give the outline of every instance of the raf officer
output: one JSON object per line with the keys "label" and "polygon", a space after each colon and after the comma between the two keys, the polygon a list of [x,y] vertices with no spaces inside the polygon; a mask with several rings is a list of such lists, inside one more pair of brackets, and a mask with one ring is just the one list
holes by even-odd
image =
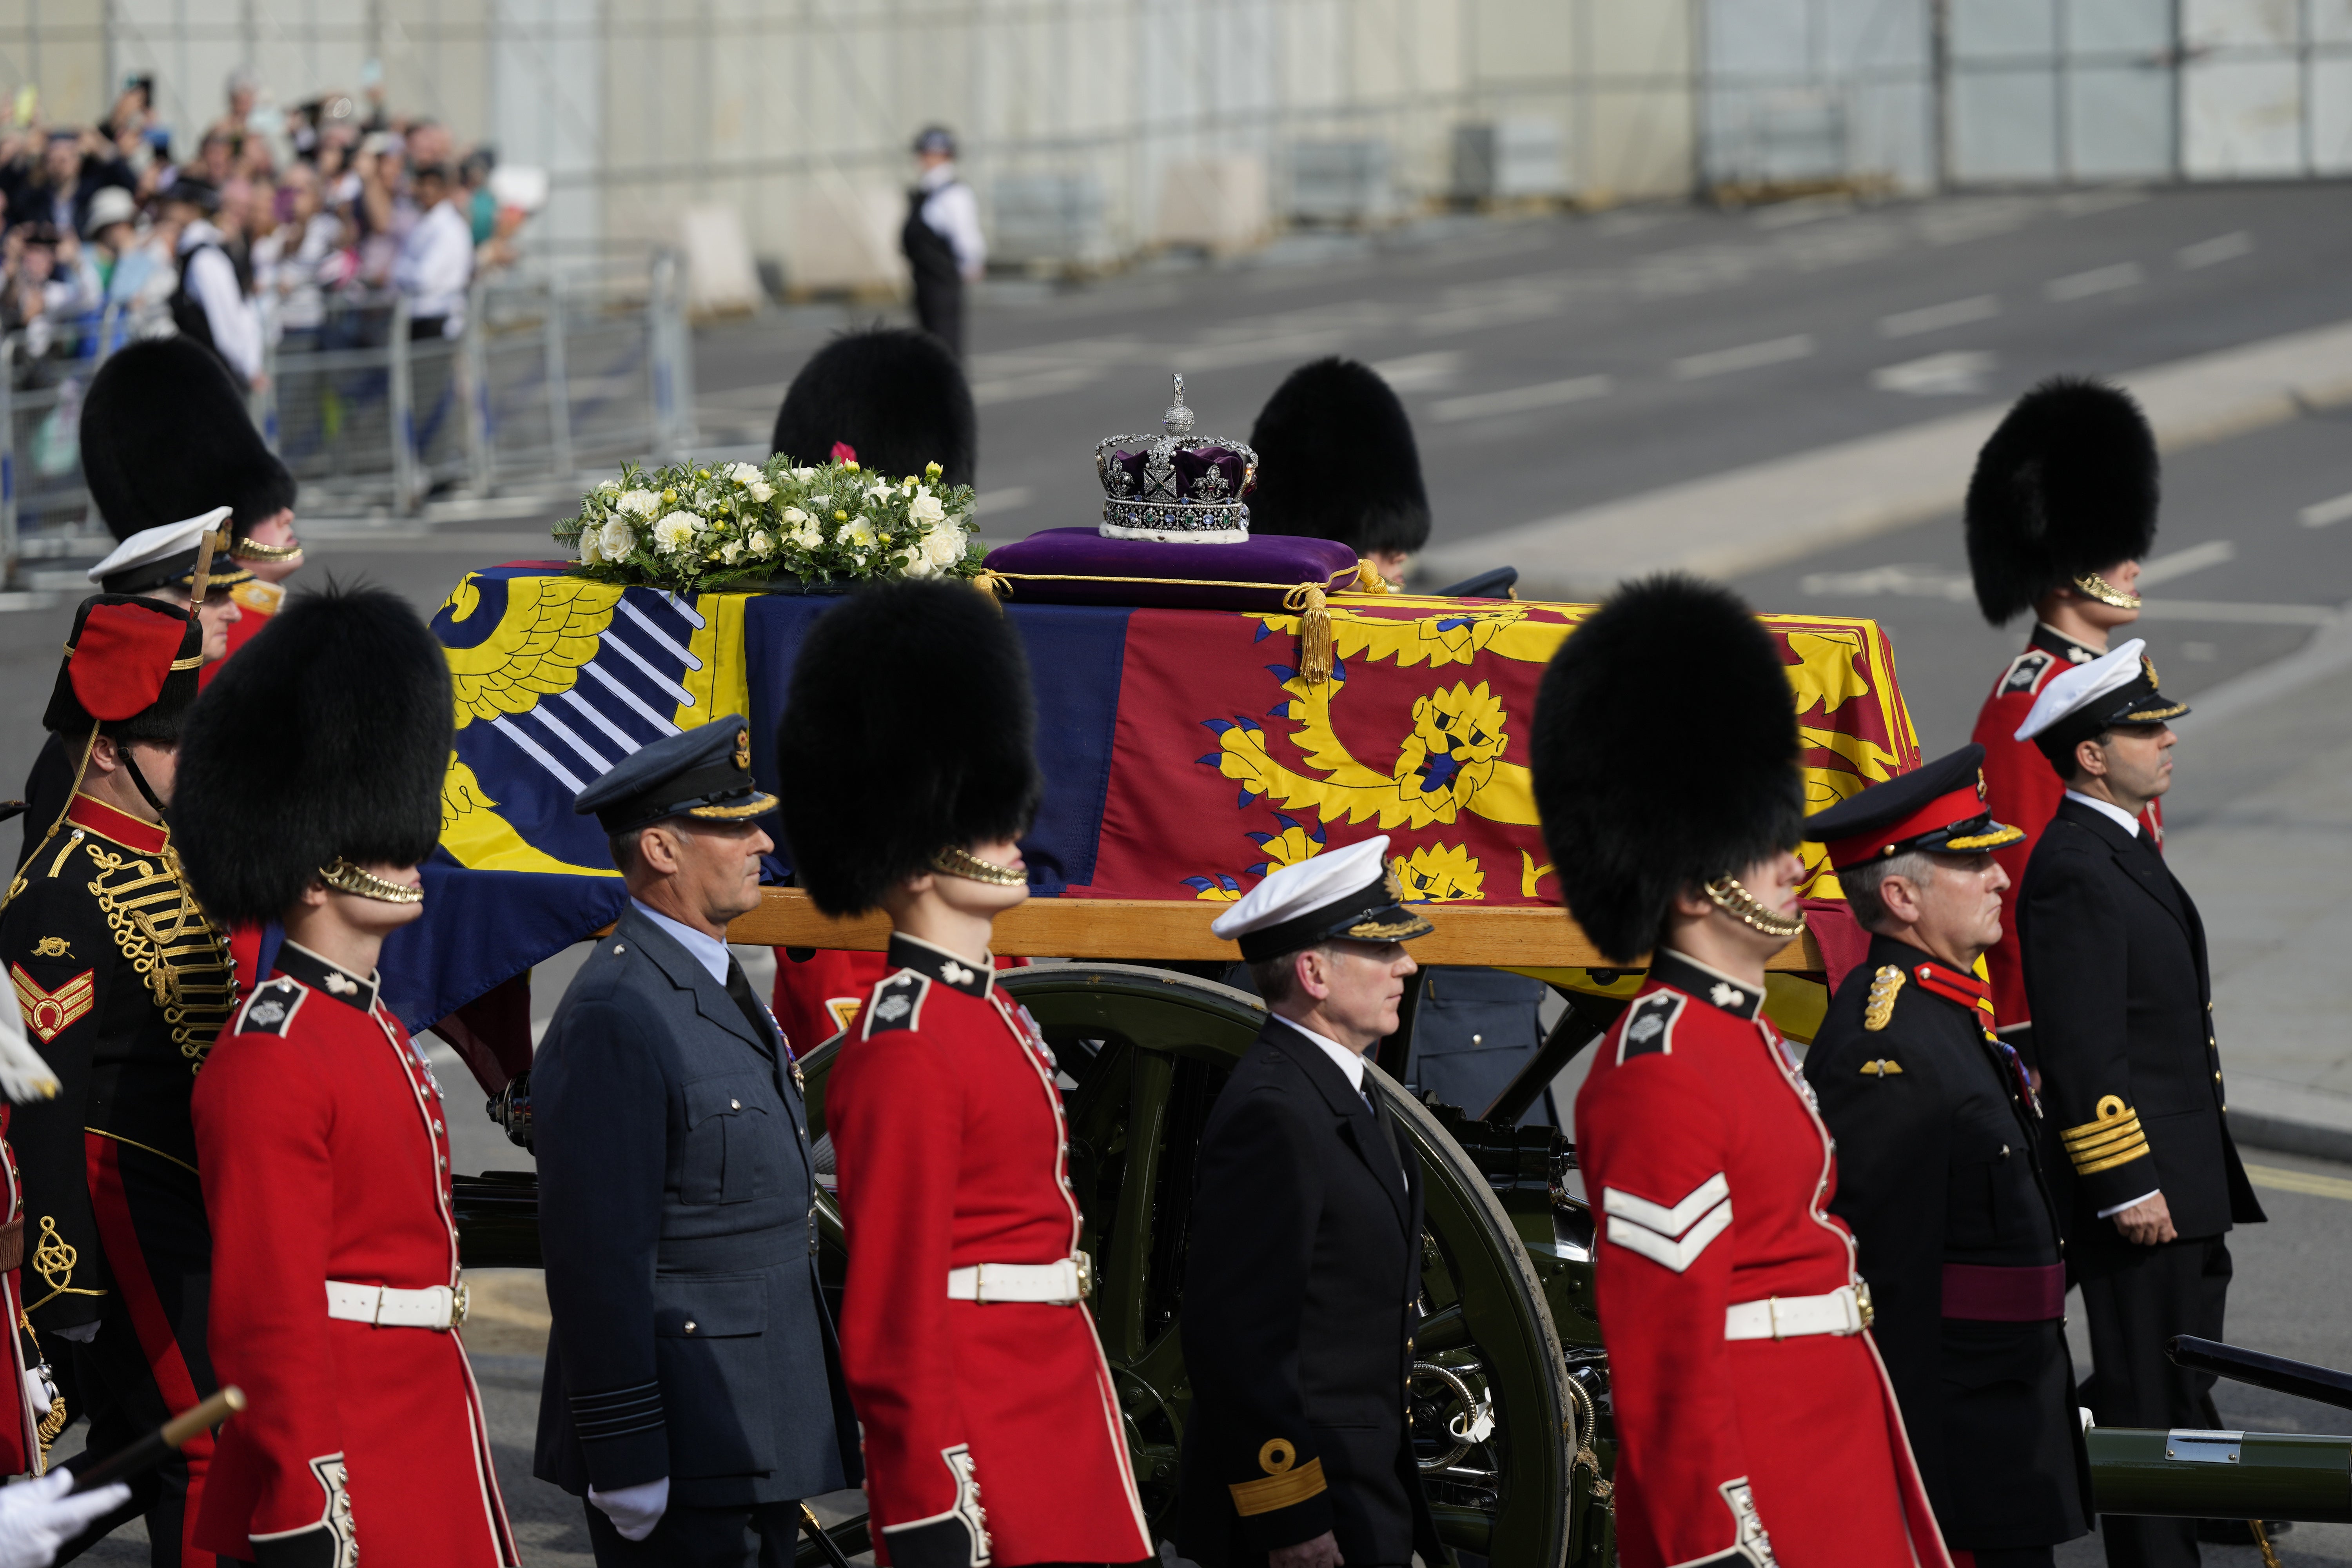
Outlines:
{"label": "raf officer", "polygon": [[2040,1164],[2041,1109],[2016,1054],[1994,1035],[1990,987],[1974,972],[1979,956],[1999,937],[2006,875],[1991,852],[2023,837],[1987,810],[1982,748],[1972,743],[1920,768],[1877,784],[1807,820],[1806,837],[1824,844],[1857,921],[1873,935],[1868,958],[1843,982],[1804,1064],[1837,1148],[1840,1180],[1832,1211],[1852,1228],[1875,1306],[1874,1333],[1945,1540],[1985,1568],[2048,1568],[2054,1544],[2087,1532],[2085,1461],[2063,1323],[2065,1284],[2058,1223]]}
{"label": "raf officer", "polygon": [[1331,1568],[1445,1562],[1421,1489],[1405,1410],[1419,1284],[1423,1180],[1417,1157],[1369,1079],[1364,1055],[1396,1028],[1403,983],[1417,968],[1402,943],[1433,928],[1402,900],[1382,835],[1274,872],[1212,925],[1215,935],[1237,942],[1271,1016],[1217,1099],[1201,1143],[1181,1333],[1196,1399],[1185,1438],[1177,1548],[1204,1567]]}
{"label": "raf officer", "polygon": [[[2212,1376],[2173,1366],[2164,1347],[2177,1334],[2221,1340],[2231,1266],[2224,1235],[2236,1224],[2264,1220],[2228,1129],[2203,927],[2196,906],[2150,841],[2142,813],[2171,783],[2172,720],[2189,710],[2161,693],[2139,638],[2050,680],[2017,735],[2036,743],[2064,785],[2064,796],[2030,860],[2019,908],[2021,942],[2046,1099],[2065,1159],[2053,1162],[2074,1277],[2082,1288],[2095,1369],[2086,1400],[2100,1426],[2212,1428],[2221,1425],[2210,1397]],[[2116,1567],[2197,1563],[2197,1521],[2109,1516],[2102,1530],[2108,1562]]]}
{"label": "raf officer", "polygon": [[589,1534],[599,1564],[771,1565],[791,1560],[803,1498],[856,1484],[862,1475],[832,1321],[818,1287],[812,1157],[794,1057],[726,946],[726,923],[757,906],[760,858],[772,844],[756,822],[776,804],[752,785],[744,723],[730,717],[644,747],[579,795],[575,808],[604,826],[631,900],[566,992],[539,1051],[533,1079],[542,1243],[552,1321],[534,1473],[586,1500]]}

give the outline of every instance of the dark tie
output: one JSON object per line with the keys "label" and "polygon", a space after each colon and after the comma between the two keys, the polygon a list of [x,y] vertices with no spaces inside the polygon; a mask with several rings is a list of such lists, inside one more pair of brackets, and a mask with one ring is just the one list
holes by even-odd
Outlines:
{"label": "dark tie", "polygon": [[739,961],[730,953],[725,986],[730,996],[745,1016],[761,1047],[770,1054],[773,1055],[774,1038],[766,1012],[756,997]]}

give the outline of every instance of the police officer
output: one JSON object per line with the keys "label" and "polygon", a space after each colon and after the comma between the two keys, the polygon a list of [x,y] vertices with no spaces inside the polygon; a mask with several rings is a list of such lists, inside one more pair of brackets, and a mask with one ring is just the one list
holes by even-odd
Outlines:
{"label": "police officer", "polygon": [[[1987,622],[1999,626],[2029,611],[2034,619],[2026,647],[2007,663],[1981,708],[1971,739],[1984,749],[1990,809],[2023,836],[1995,853],[2011,885],[2003,897],[2004,936],[1985,953],[2000,1029],[2032,1063],[2032,1016],[2024,980],[2015,906],[2034,843],[2058,807],[2062,786],[2018,731],[2051,679],[2106,652],[2110,635],[2138,619],[2138,563],[2153,546],[2158,523],[2159,462],[2153,433],[2136,402],[2121,389],[2081,378],[2054,377],[2021,396],[1980,451],[1965,501],[1966,543],[1976,595]],[[2152,844],[2162,845],[2161,809],[2151,799],[2143,818]]]}
{"label": "police officer", "polygon": [[552,1321],[534,1474],[585,1499],[590,1541],[599,1564],[771,1565],[791,1560],[803,1498],[856,1484],[862,1472],[831,1318],[818,1286],[813,1164],[794,1055],[726,946],[726,923],[758,906],[761,857],[772,844],[758,822],[776,803],[753,786],[744,722],[729,717],[643,747],[581,793],[575,809],[597,816],[631,900],[569,987],[537,1053],[532,1079],[541,1241]]}
{"label": "police officer", "polygon": [[[2019,906],[2020,935],[2050,1119],[2064,1159],[2053,1162],[2074,1277],[2082,1289],[2095,1367],[2086,1399],[2100,1426],[2215,1428],[2221,1424],[2210,1396],[2212,1375],[2173,1366],[2164,1348],[2175,1334],[2221,1340],[2231,1264],[2224,1236],[2234,1225],[2264,1220],[2228,1128],[2204,931],[2196,905],[2149,841],[2141,814],[2172,782],[2173,720],[2189,710],[2164,693],[2137,638],[2047,681],[2017,737],[2034,742],[2063,785],[2064,797],[2032,854]],[[2108,1516],[2102,1528],[2108,1562],[2116,1568],[2197,1563],[2197,1521]]]}
{"label": "police officer", "polygon": [[1875,1309],[1873,1333],[1898,1395],[1907,1433],[1948,1543],[1972,1552],[1979,1568],[2047,1568],[2055,1544],[2089,1531],[2087,1467],[2063,1323],[2065,1280],[2058,1221],[2041,1168],[2042,1110],[2016,1054],[1993,1034],[1990,991],[1973,966],[1997,935],[2007,876],[1991,854],[2022,836],[1993,819],[1985,804],[1980,748],[1973,744],[1869,788],[1808,819],[1806,837],[1823,843],[1854,915],[1872,938],[1867,959],[1844,978],[1806,1058],[1804,1070],[1838,1150],[1838,1193],[1832,1210],[1853,1229]]}
{"label": "police officer", "polygon": [[984,276],[986,247],[980,226],[977,201],[970,186],[961,180],[955,168],[956,144],[951,132],[934,124],[920,131],[911,148],[919,170],[917,184],[909,194],[909,209],[900,239],[913,275],[916,311],[921,329],[938,338],[959,361],[963,355],[965,285]]}
{"label": "police officer", "polygon": [[1181,1319],[1184,1354],[1196,1398],[1186,1433],[1177,1549],[1205,1568],[1272,1563],[1288,1568],[1444,1561],[1419,1480],[1405,1409],[1418,1310],[1423,1175],[1418,1159],[1368,1079],[1365,1053],[1395,1030],[1404,983],[1416,968],[1403,943],[1434,928],[1402,899],[1381,835],[1274,871],[1212,924],[1215,935],[1237,942],[1270,1016],[1213,1105],[1200,1147]]}

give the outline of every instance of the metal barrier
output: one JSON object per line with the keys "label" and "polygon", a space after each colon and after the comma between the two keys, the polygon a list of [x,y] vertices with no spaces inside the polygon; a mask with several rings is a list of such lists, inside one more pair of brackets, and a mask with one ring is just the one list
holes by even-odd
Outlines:
{"label": "metal barrier", "polygon": [[[684,263],[675,252],[658,251],[651,258],[569,266],[560,273],[476,282],[459,336],[414,339],[408,301],[390,295],[337,301],[321,327],[267,351],[264,386],[253,396],[253,418],[302,485],[301,510],[316,515],[415,516],[434,495],[562,489],[583,469],[682,458],[695,442],[693,361]],[[0,342],[0,564],[8,588],[23,586],[22,563],[100,553],[111,542],[91,510],[79,463],[79,410],[89,376],[111,352],[156,327],[109,311],[69,326],[80,357],[42,361],[41,385],[24,384],[20,333]]]}

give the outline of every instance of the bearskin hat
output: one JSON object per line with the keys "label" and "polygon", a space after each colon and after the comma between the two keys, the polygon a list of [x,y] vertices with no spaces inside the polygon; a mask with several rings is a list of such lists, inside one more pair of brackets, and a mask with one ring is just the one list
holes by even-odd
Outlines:
{"label": "bearskin hat", "polygon": [[387,589],[330,584],[322,591],[296,595],[216,676],[190,713],[182,740],[173,813],[174,835],[200,901],[220,921],[278,919],[324,868],[340,858],[359,865],[419,863],[434,851],[440,834],[442,786],[454,741],[454,706],[446,656],[414,609]]}
{"label": "bearskin hat", "polygon": [[43,721],[44,728],[79,743],[95,724],[101,733],[117,740],[168,743],[179,739],[184,719],[196,698],[205,633],[201,623],[185,609],[138,595],[98,594],[79,605]]}
{"label": "bearskin hat", "polygon": [[876,908],[889,886],[927,869],[940,848],[1019,837],[1030,829],[1043,790],[1034,752],[1035,716],[1025,654],[1018,633],[983,595],[961,581],[902,581],[861,590],[821,616],[804,637],[776,737],[782,829],[799,883],[822,910],[847,916]]}
{"label": "bearskin hat", "polygon": [[297,482],[253,426],[243,394],[226,365],[209,348],[183,337],[131,342],[108,359],[91,381],[79,417],[81,465],[94,502],[116,540],[228,505],[236,534],[295,505]]}
{"label": "bearskin hat", "polygon": [[1775,641],[1736,595],[1689,576],[1668,574],[1624,586],[1566,639],[1542,679],[1533,726],[1533,784],[1545,841],[1569,909],[1593,942],[1615,963],[1635,962],[1657,942],[1676,892],[1741,868],[1801,841],[1803,813],[1794,695]]}
{"label": "bearskin hat", "polygon": [[771,449],[806,466],[825,463],[837,443],[853,447],[862,469],[890,477],[920,476],[929,462],[939,462],[945,485],[973,484],[977,453],[976,414],[968,383],[955,355],[938,338],[919,330],[877,328],[841,334],[819,351],[793,380],[776,418]]}
{"label": "bearskin hat", "polygon": [[1430,534],[1431,518],[1411,422],[1396,394],[1374,370],[1353,360],[1331,356],[1295,369],[1259,412],[1249,440],[1259,457],[1256,485],[1249,499],[1254,532],[1323,538],[1347,544],[1360,555],[1422,550]]}
{"label": "bearskin hat", "polygon": [[1999,626],[2078,576],[2146,555],[2155,542],[2159,498],[2159,463],[2154,434],[2137,403],[2123,390],[2093,380],[2061,376],[2043,381],[2019,400],[1981,449],[1966,497],[1966,545],[1978,600],[1987,621]]}

